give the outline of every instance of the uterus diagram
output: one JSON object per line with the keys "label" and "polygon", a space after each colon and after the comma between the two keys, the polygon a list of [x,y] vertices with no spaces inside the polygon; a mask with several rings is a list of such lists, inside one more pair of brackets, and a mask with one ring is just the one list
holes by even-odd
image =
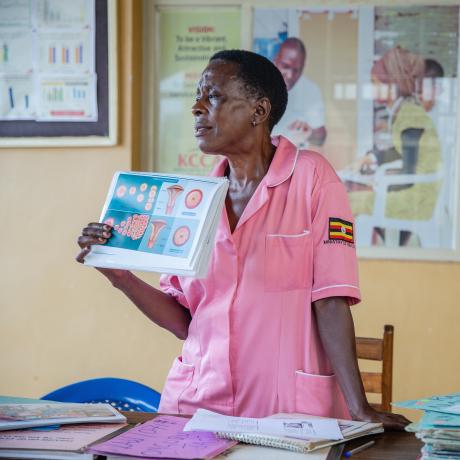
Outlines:
{"label": "uterus diagram", "polygon": [[167,215],[171,215],[173,213],[176,202],[179,196],[184,192],[184,188],[180,185],[176,184],[170,186],[166,188],[168,195],[168,200],[166,206],[166,213]]}
{"label": "uterus diagram", "polygon": [[167,224],[168,223],[162,220],[154,220],[150,222],[150,234],[149,238],[147,242],[147,247],[149,248],[153,248],[161,232]]}

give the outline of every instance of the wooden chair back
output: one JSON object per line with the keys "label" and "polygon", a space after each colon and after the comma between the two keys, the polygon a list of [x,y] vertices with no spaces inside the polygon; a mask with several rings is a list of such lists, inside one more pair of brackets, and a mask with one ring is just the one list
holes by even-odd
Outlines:
{"label": "wooden chair back", "polygon": [[393,350],[393,346],[394,326],[385,324],[384,329],[383,338],[376,338],[356,337],[356,341],[357,355],[358,359],[378,361],[382,362],[382,372],[361,372],[361,375],[366,393],[375,393],[381,395],[381,404],[370,403],[372,406],[379,410],[391,412],[392,388]]}

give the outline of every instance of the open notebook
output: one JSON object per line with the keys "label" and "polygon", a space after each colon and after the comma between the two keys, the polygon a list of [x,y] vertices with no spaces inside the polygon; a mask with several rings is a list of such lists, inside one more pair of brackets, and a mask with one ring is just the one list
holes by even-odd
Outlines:
{"label": "open notebook", "polygon": [[[298,424],[307,424],[312,421],[337,421],[341,434],[341,439],[323,438],[313,437],[309,439],[300,439],[296,437],[265,434],[261,432],[225,431],[219,431],[214,428],[220,425],[215,417],[225,417],[229,422],[229,426],[236,426],[238,418],[224,416],[199,409],[192,419],[196,417],[208,417],[208,421],[203,420],[202,429],[206,429],[205,422],[210,424],[206,427],[210,431],[215,431],[218,436],[222,438],[263,446],[286,449],[294,452],[307,453],[356,438],[364,436],[383,432],[383,427],[381,423],[362,422],[347,420],[339,420],[302,414],[277,414],[268,418],[294,422]],[[244,418],[244,422],[251,420]]]}

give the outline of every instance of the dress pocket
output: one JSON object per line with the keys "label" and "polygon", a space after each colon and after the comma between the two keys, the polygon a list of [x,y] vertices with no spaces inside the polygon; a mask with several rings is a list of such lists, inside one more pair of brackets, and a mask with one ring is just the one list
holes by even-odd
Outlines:
{"label": "dress pocket", "polygon": [[175,359],[168,375],[161,397],[159,412],[172,413],[181,413],[181,400],[184,393],[190,386],[192,382],[195,369],[195,365],[184,363],[180,355],[179,357]]}
{"label": "dress pocket", "polygon": [[296,411],[302,413],[321,416],[350,419],[347,407],[334,375],[309,374],[301,371],[296,371]]}
{"label": "dress pocket", "polygon": [[312,281],[312,245],[310,231],[304,231],[303,233],[290,235],[284,234],[267,234],[266,237],[264,271],[265,269],[264,282],[266,291],[283,291],[288,290],[303,289],[311,287]]}

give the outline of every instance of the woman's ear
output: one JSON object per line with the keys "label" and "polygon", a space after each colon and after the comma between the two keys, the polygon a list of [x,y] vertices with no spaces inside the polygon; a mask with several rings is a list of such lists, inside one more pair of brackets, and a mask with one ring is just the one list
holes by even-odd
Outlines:
{"label": "woman's ear", "polygon": [[257,125],[262,124],[268,121],[271,111],[271,104],[269,98],[263,97],[256,101],[256,103],[253,118],[254,121]]}

